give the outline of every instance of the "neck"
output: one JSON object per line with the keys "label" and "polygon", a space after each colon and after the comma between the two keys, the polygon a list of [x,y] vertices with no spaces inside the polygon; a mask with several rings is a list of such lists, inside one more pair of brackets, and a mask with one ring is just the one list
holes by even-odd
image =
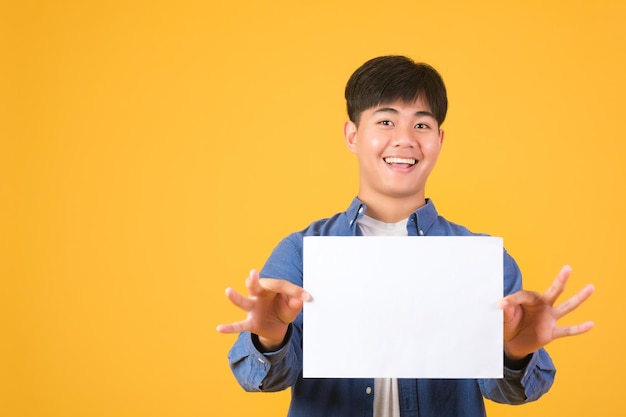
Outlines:
{"label": "neck", "polygon": [[370,198],[366,195],[359,194],[359,199],[367,206],[367,215],[377,220],[388,223],[394,223],[402,220],[408,217],[415,211],[426,204],[426,201],[423,194],[416,195],[409,198],[402,198],[384,197],[376,196],[376,198]]}

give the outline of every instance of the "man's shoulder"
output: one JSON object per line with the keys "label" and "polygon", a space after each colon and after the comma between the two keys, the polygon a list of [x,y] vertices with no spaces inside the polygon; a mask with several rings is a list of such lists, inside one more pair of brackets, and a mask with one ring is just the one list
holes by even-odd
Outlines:
{"label": "man's shoulder", "polygon": [[291,233],[282,239],[274,249],[261,272],[262,276],[280,277],[289,280],[298,285],[302,285],[302,263],[304,239],[305,236],[338,236],[347,235],[350,230],[345,213],[338,213],[330,217],[317,220],[313,222],[305,228],[299,231]]}
{"label": "man's shoulder", "polygon": [[426,204],[420,207],[415,213],[418,229],[418,235],[435,236],[467,236],[482,235],[473,232],[467,227],[455,222],[449,220],[440,214],[435,206],[433,200],[429,198],[430,199],[426,199]]}
{"label": "man's shoulder", "polygon": [[481,233],[476,233],[472,231],[467,227],[458,223],[453,222],[448,220],[442,216],[439,215],[433,225],[432,231],[436,234],[442,234],[448,236],[487,236],[487,234]]}
{"label": "man's shoulder", "polygon": [[335,236],[350,235],[351,233],[350,225],[345,212],[340,212],[328,217],[319,219],[311,223],[302,230],[292,233],[292,236],[297,236],[301,237],[308,236]]}

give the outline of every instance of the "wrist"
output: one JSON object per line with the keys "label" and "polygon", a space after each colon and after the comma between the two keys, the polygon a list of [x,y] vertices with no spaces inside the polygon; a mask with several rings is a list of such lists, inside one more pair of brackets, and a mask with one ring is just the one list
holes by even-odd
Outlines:
{"label": "wrist", "polygon": [[264,353],[276,352],[284,347],[287,343],[291,337],[292,329],[292,325],[289,325],[286,330],[284,335],[282,339],[278,340],[271,338],[263,337],[256,334],[251,334],[253,343],[259,352]]}
{"label": "wrist", "polygon": [[260,349],[261,347],[260,351],[265,352],[270,352],[279,350],[282,346],[284,342],[284,337],[283,339],[279,341],[272,339],[265,338],[257,335],[257,339]]}
{"label": "wrist", "polygon": [[530,361],[532,357],[532,353],[521,357],[515,357],[509,356],[505,351],[504,356],[504,363],[505,367],[511,369],[515,370],[519,370],[523,369],[527,366]]}

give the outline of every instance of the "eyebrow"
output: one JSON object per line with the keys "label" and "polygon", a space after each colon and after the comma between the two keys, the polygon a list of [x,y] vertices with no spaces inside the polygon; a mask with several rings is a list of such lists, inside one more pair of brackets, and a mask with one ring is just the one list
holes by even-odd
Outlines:
{"label": "eyebrow", "polygon": [[[397,109],[390,107],[382,107],[375,110],[373,114],[389,112],[387,113],[399,114],[399,112]],[[419,111],[414,113],[414,116],[425,116],[435,118],[434,114],[428,111]]]}

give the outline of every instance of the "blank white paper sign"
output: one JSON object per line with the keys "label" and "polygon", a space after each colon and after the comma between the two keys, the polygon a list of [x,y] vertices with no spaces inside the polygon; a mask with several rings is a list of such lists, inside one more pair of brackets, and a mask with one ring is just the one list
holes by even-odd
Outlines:
{"label": "blank white paper sign", "polygon": [[312,302],[305,303],[303,317],[303,376],[313,378],[501,378],[503,373],[503,314],[497,303],[503,297],[503,244],[501,238],[477,236],[457,237],[305,237],[303,252],[303,285],[313,298]]}

